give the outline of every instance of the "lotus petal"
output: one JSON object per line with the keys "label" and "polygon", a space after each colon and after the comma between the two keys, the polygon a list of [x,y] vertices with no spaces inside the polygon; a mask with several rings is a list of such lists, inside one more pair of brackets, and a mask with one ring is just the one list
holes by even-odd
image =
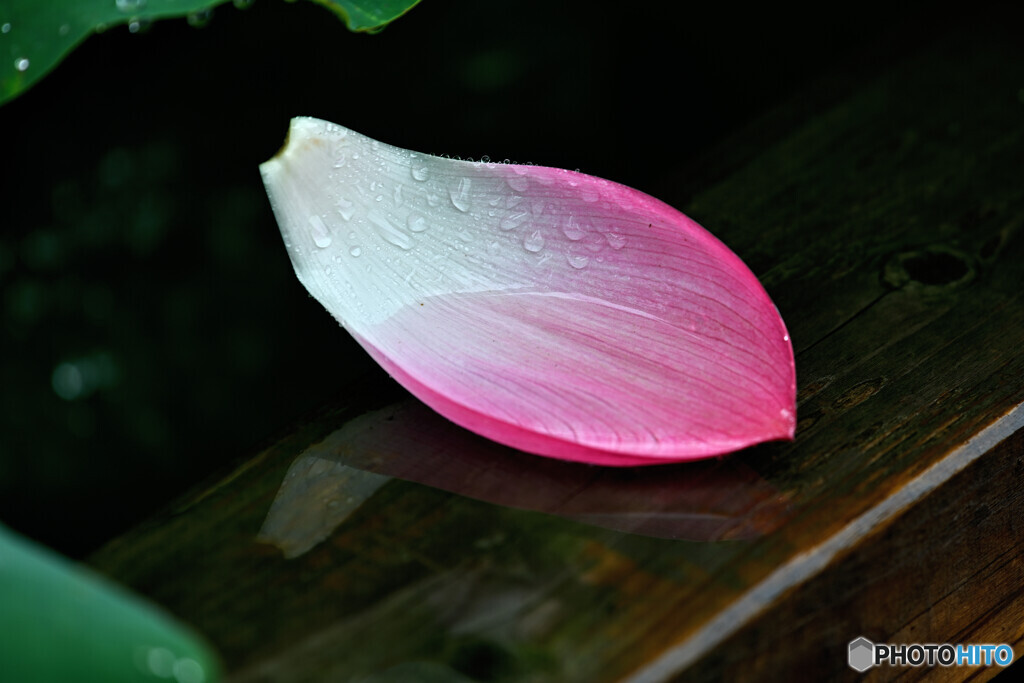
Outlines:
{"label": "lotus petal", "polygon": [[461,161],[419,154],[380,143],[338,125],[311,118],[295,118],[284,148],[260,170],[298,278],[381,366],[413,394],[451,421],[503,444],[541,455],[605,465],[637,465],[710,457],[769,440],[793,438],[795,424],[795,374],[792,347],[782,319],[758,280],[734,253],[691,219],[656,199],[628,187],[580,173],[545,167]]}

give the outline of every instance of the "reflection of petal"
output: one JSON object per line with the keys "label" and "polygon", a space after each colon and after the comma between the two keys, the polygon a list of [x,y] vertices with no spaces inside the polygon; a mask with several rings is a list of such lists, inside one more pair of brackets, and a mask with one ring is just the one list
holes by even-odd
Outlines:
{"label": "reflection of petal", "polygon": [[792,438],[795,424],[795,382],[792,349],[782,319],[754,275],[724,244],[683,214],[637,190],[579,173],[541,167],[465,162],[421,155],[382,144],[339,126],[310,118],[294,118],[285,148],[260,168],[298,278],[386,370],[415,395],[452,421],[501,443],[542,455],[606,465],[634,465],[706,458],[768,440]]}
{"label": "reflection of petal", "polygon": [[390,477],[348,467],[332,459],[321,458],[314,455],[302,455],[293,462],[286,475],[258,535],[258,540],[278,546],[289,559],[303,554],[322,541],[366,500],[384,484]]}
{"label": "reflection of petal", "polygon": [[412,661],[399,664],[365,678],[360,679],[359,683],[473,683],[473,681],[448,667],[440,663],[423,661]]}
{"label": "reflection of petal", "polygon": [[[260,534],[294,557],[324,539],[360,503],[391,477],[413,481],[499,505],[554,514],[597,526],[656,537],[705,541],[755,537],[774,530],[788,517],[789,507],[773,487],[735,459],[673,465],[659,468],[624,469],[596,467],[549,459],[519,457],[517,451],[479,437],[447,421],[412,399],[356,417],[302,453],[291,467]],[[331,501],[349,501],[331,511],[323,508]]]}
{"label": "reflection of petal", "polygon": [[[232,673],[232,683],[264,683],[268,681],[355,681],[362,683],[462,683],[479,679],[463,676],[445,663],[428,659],[456,658],[458,653],[424,649],[424,634],[447,633],[447,641],[471,645],[475,636],[484,644],[512,643],[536,635],[537,631],[549,633],[553,625],[567,618],[568,606],[553,594],[565,577],[560,573],[535,575],[527,583],[513,573],[491,566],[460,566],[435,573],[405,585],[359,612],[343,615],[334,623],[259,662]],[[485,680],[496,680],[493,670]],[[385,633],[389,638],[375,637]],[[512,680],[504,675],[499,680]]]}

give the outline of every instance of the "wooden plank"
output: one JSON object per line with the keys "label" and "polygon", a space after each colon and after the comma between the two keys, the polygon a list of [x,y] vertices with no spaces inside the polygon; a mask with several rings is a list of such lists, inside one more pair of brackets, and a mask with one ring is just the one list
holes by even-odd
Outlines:
{"label": "wooden plank", "polygon": [[[1021,512],[1024,339],[1024,176],[1024,50],[1016,36],[994,24],[937,41],[760,150],[691,201],[686,211],[732,246],[762,279],[788,323],[797,353],[800,423],[795,443],[764,445],[713,463],[615,472],[518,456],[451,427],[385,389],[376,404],[329,408],[218,482],[99,551],[93,565],[161,603],[212,638],[236,681],[376,680],[647,681],[788,676],[813,670],[815,677],[847,676],[846,645],[860,634],[876,642],[1020,642],[1024,556]],[[930,674],[946,678],[993,675],[968,669],[876,669],[877,678]]]}

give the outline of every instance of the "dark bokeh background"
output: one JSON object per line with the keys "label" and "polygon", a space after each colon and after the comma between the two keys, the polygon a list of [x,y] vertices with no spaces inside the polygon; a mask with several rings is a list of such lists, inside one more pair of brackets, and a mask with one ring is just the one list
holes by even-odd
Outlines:
{"label": "dark bokeh background", "polygon": [[313,3],[259,0],[246,10],[221,6],[203,28],[168,19],[134,35],[121,25],[91,38],[36,88],[0,109],[4,139],[0,258],[0,521],[76,557],[82,556],[233,460],[249,455],[306,412],[388,380],[294,280],[256,169],[281,146],[289,117],[302,114],[324,117],[389,143],[430,153],[576,168],[634,186],[682,206],[701,183],[707,148],[812,82],[826,82],[836,74],[877,74],[908,45],[927,39],[934,24],[967,21],[971,17],[924,14],[908,4],[860,3],[813,15],[747,4],[427,0],[377,36],[351,34],[331,13]]}

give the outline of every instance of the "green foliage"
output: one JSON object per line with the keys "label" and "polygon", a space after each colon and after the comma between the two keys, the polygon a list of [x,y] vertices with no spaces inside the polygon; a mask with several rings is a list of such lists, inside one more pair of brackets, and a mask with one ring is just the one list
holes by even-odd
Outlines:
{"label": "green foliage", "polygon": [[[16,97],[49,72],[75,47],[91,34],[126,23],[131,31],[155,20],[176,17],[188,17],[190,21],[203,21],[212,9],[227,0],[0,0],[0,105]],[[352,31],[377,32],[417,4],[420,0],[312,0],[338,14]],[[247,7],[254,0],[232,0],[236,7]]]}
{"label": "green foliage", "polygon": [[3,664],[3,679],[23,683],[45,683],[56,681],[127,683],[165,679],[182,683],[213,683],[219,679],[219,664],[206,645],[167,616],[121,588],[0,527],[0,634],[0,660]]}

